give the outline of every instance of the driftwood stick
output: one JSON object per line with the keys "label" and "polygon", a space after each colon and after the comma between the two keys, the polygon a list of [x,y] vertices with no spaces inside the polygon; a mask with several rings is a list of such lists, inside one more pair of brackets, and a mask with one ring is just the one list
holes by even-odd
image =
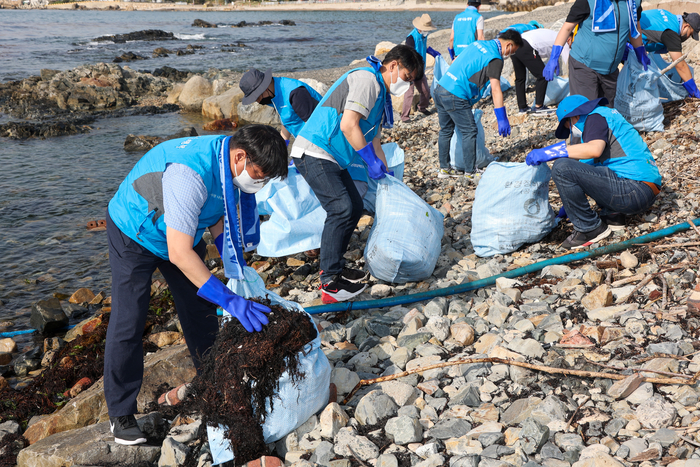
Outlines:
{"label": "driftwood stick", "polygon": [[639,274],[632,276],[622,279],[616,281],[611,284],[612,287],[617,287],[642,280],[645,277],[644,274]]}
{"label": "driftwood stick", "polygon": [[654,249],[666,249],[679,247],[692,246],[700,246],[700,242],[687,242],[683,243],[678,243],[662,244],[651,247]]}
{"label": "driftwood stick", "polygon": [[635,372],[644,372],[653,373],[673,377],[692,378],[692,376],[677,373],[655,370],[640,368],[618,367],[604,364],[585,359],[588,363],[605,368],[609,369],[620,370],[631,370]]}
{"label": "driftwood stick", "polygon": [[636,292],[637,292],[645,286],[653,279],[654,275],[655,274],[649,274],[625,297],[624,298],[619,300],[617,303],[621,304],[625,303],[630,300],[629,299],[633,297]]}
{"label": "driftwood stick", "polygon": [[684,55],[675,60],[665,68],[660,71],[659,75],[656,79],[660,78],[663,75],[669,71],[673,68],[679,63],[687,58],[688,54],[689,53],[685,53]]}
{"label": "driftwood stick", "polygon": [[683,436],[679,436],[680,439],[694,446],[699,447],[700,447],[700,444],[688,438]]}
{"label": "driftwood stick", "polygon": [[694,223],[692,219],[688,218],[687,221],[691,228],[695,231],[698,236],[700,236],[700,230]]}
{"label": "driftwood stick", "polygon": [[662,282],[662,296],[663,298],[661,306],[661,310],[665,310],[667,305],[667,299],[668,287],[667,282],[663,274],[660,274],[659,276]]}
{"label": "driftwood stick", "polygon": [[577,414],[583,405],[588,402],[589,399],[590,401],[590,396],[586,396],[583,400],[577,407],[572,415],[569,419],[565,428],[564,433],[568,433],[570,426],[574,419]]}

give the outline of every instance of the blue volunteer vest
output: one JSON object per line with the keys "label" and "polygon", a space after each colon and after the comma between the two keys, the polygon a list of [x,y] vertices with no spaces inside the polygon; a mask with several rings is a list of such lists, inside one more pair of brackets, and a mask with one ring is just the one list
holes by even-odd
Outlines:
{"label": "blue volunteer vest", "polygon": [[366,142],[372,141],[380,129],[386,97],[386,88],[380,72],[368,67],[351,70],[338,79],[325,95],[301,130],[298,136],[304,138],[333,156],[336,161],[342,169],[346,169],[355,159],[361,160],[360,156],[351,146],[340,129],[340,123],[343,113],[338,111],[330,104],[326,105],[336,89],[346,81],[348,75],[356,71],[363,70],[373,73],[379,84],[380,92],[374,105],[366,119],[360,119],[359,125],[365,137]]}
{"label": "blue volunteer vest", "polygon": [[[582,64],[602,75],[607,75],[613,73],[622,59],[624,52],[625,46],[629,39],[630,25],[627,2],[623,0],[617,1],[612,0],[612,3],[618,30],[609,32],[592,32],[592,14],[584,20],[579,28],[570,53],[572,57]],[[591,13],[595,8],[595,0],[588,0]]]}
{"label": "blue volunteer vest", "polygon": [[680,23],[677,15],[665,10],[660,9],[643,11],[640,20],[640,29],[642,30],[644,46],[647,51],[651,53],[665,51],[664,43],[656,42],[647,37],[646,31],[655,31],[661,33],[666,30],[671,30],[680,35]]}
{"label": "blue volunteer vest", "polygon": [[453,44],[454,53],[457,56],[469,45],[476,41],[477,21],[481,16],[475,7],[467,7],[464,12],[458,14],[455,18],[453,24],[454,39]]}
{"label": "blue volunteer vest", "polygon": [[480,100],[489,82],[488,78],[480,88],[473,82],[469,79],[474,75],[483,71],[493,59],[503,59],[497,44],[492,40],[487,41],[477,41],[468,46],[465,50],[465,54],[458,56],[438,82],[438,84],[459,98],[467,100],[473,105]]}
{"label": "blue volunteer vest", "polygon": [[518,23],[520,24],[515,24],[508,27],[502,30],[501,33],[505,32],[507,30],[511,29],[515,30],[521,34],[528,31],[533,30],[538,28],[534,25],[532,24],[528,24]]}
{"label": "blue volunteer vest", "polygon": [[603,157],[593,160],[593,166],[606,166],[621,177],[633,180],[653,183],[661,187],[662,179],[655,161],[645,142],[631,124],[627,122],[617,110],[599,106],[588,115],[597,114],[603,116],[606,120],[611,134],[608,139],[610,151],[604,153]]}
{"label": "blue volunteer vest", "polygon": [[305,87],[309,92],[313,98],[320,102],[323,97],[310,86],[298,80],[289,78],[273,78],[275,91],[275,96],[272,100],[272,105],[277,111],[280,117],[282,125],[296,138],[305,123],[296,113],[292,107],[290,101],[290,93],[301,86]]}
{"label": "blue volunteer vest", "polygon": [[208,193],[208,197],[200,213],[194,241],[194,246],[200,241],[206,228],[217,223],[224,213],[223,197],[218,160],[218,156],[224,136],[204,136],[176,139],[164,142],[147,152],[134,167],[121,184],[108,206],[108,212],[117,227],[127,236],[156,255],[167,260],[168,254],[161,179],[168,163],[183,163],[200,175]]}
{"label": "blue volunteer vest", "polygon": [[425,70],[427,47],[427,41],[423,36],[418,30],[414,28],[412,32],[408,36],[413,37],[415,46],[415,50],[420,54],[423,60],[424,68]]}

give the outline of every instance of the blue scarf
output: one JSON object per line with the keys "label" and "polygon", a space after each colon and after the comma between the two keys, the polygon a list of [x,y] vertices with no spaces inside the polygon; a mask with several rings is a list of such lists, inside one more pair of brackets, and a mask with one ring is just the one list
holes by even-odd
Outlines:
{"label": "blue scarf", "polygon": [[[617,24],[614,7],[611,0],[595,0],[595,4],[592,19],[592,32],[612,32],[617,30]],[[628,7],[628,11],[630,23],[631,37],[636,38],[640,36],[637,26],[636,7],[636,0],[626,0]]]}
{"label": "blue scarf", "polygon": [[243,268],[246,264],[243,255],[243,251],[251,251],[258,247],[260,240],[259,218],[255,195],[243,192],[234,185],[232,173],[230,169],[230,144],[231,136],[224,139],[219,157],[219,163],[224,201],[224,245],[222,257],[226,277],[240,280],[244,278]]}
{"label": "blue scarf", "polygon": [[[386,128],[389,129],[393,128],[394,123],[394,119],[392,101],[390,92],[386,92],[386,96],[385,100],[384,111],[381,124],[382,128]],[[367,61],[375,71],[379,71],[382,65],[381,61],[376,57],[371,55],[365,58]]]}

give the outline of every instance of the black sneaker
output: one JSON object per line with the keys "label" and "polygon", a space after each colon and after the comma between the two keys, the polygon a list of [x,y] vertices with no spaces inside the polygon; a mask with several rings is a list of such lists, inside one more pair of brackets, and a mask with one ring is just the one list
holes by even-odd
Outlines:
{"label": "black sneaker", "polygon": [[590,232],[585,233],[574,230],[574,231],[560,246],[567,249],[579,249],[587,247],[609,236],[612,232],[605,222],[601,222],[599,227]]}
{"label": "black sneaker", "polygon": [[600,216],[602,221],[606,223],[611,230],[616,231],[625,229],[626,222],[626,218],[625,214],[619,213],[611,213],[609,214]]}
{"label": "black sneaker", "polygon": [[556,110],[543,105],[542,107],[536,107],[536,106],[532,109],[531,114],[535,116],[549,116],[555,114]]}
{"label": "black sneaker", "polygon": [[110,417],[110,428],[116,443],[124,445],[135,445],[145,443],[147,440],[144,434],[139,428],[134,415],[125,415],[127,416]]}
{"label": "black sneaker", "polygon": [[321,285],[320,288],[322,291],[322,302],[326,304],[349,300],[363,292],[368,284],[354,283],[344,279],[339,273],[331,282]]}
{"label": "black sneaker", "polygon": [[355,269],[348,268],[344,268],[340,275],[344,279],[352,283],[358,283],[365,280],[369,277],[369,272],[367,272]]}
{"label": "black sneaker", "polygon": [[419,112],[420,112],[424,115],[428,116],[433,114],[433,112],[426,109],[427,110],[419,110]]}
{"label": "black sneaker", "polygon": [[529,107],[523,107],[525,108],[520,108],[519,111],[520,114],[527,114],[531,113],[532,109]]}

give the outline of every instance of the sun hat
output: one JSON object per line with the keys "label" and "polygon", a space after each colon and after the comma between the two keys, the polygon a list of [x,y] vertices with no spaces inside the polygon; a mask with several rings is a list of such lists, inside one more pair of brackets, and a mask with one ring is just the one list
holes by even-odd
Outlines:
{"label": "sun hat", "polygon": [[433,24],[431,18],[428,13],[414,19],[412,23],[415,28],[420,30],[425,31],[435,30],[436,28]]}
{"label": "sun hat", "polygon": [[264,73],[257,69],[251,67],[241,78],[239,84],[240,89],[244,94],[244,98],[240,101],[244,105],[248,105],[256,101],[261,94],[268,88],[272,79],[271,69],[267,69]]}
{"label": "sun hat", "polygon": [[566,119],[576,116],[587,115],[597,107],[608,103],[608,100],[604,97],[596,99],[590,100],[581,95],[571,95],[562,100],[559,105],[556,112],[559,124],[555,132],[555,136],[560,139],[567,139],[571,130],[565,127]]}

